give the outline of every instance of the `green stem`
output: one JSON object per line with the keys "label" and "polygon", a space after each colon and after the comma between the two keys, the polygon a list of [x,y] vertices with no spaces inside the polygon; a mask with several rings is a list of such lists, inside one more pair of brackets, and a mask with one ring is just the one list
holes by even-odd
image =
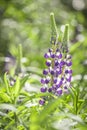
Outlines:
{"label": "green stem", "polygon": [[[52,45],[53,53],[56,54],[57,44],[53,44],[55,45]],[[52,68],[54,71],[55,62],[55,58],[53,58],[51,59],[52,63]],[[52,74],[51,79],[51,85],[52,87],[54,82],[53,78],[54,76]]]}
{"label": "green stem", "polygon": [[75,104],[75,112],[77,115],[78,111],[78,104],[77,106],[78,102],[78,95],[76,95]]}
{"label": "green stem", "polygon": [[20,73],[21,73],[22,69],[22,65],[21,61],[22,57],[22,45],[20,43],[18,46],[18,59],[17,72]]}
{"label": "green stem", "polygon": [[[50,14],[51,28],[51,42],[54,55],[56,53],[57,43],[58,37],[56,24],[54,16],[54,13],[52,13]],[[55,59],[53,58],[51,59],[52,63],[52,67],[54,70],[54,65]],[[53,74],[51,77],[51,87],[53,84]]]}

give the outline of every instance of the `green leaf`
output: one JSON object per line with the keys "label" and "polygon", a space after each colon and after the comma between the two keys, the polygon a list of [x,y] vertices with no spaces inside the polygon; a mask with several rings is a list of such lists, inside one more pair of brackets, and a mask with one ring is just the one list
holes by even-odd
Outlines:
{"label": "green leaf", "polygon": [[19,95],[22,88],[23,87],[24,87],[25,82],[28,80],[29,76],[25,76],[25,77],[21,79],[18,77],[17,76],[16,82],[13,87],[14,87],[13,91],[15,99],[16,101],[16,99]]}
{"label": "green leaf", "polygon": [[[41,112],[39,116],[40,116],[40,121],[42,124],[42,121],[46,119],[49,114],[56,109],[57,109],[60,104],[61,100],[59,97],[58,99],[56,99],[52,101],[49,102],[44,108]],[[38,118],[39,120],[39,117]]]}
{"label": "green leaf", "polygon": [[7,96],[9,95],[3,92],[0,92],[0,98],[2,99],[1,102],[3,101],[4,102],[11,102],[11,100],[10,96]]}
{"label": "green leaf", "polygon": [[28,75],[24,77],[23,77],[20,82],[20,86],[23,87],[25,83],[29,78],[29,75]]}
{"label": "green leaf", "polygon": [[83,43],[79,42],[76,42],[78,43],[73,44],[70,49],[70,52],[73,53],[78,49],[76,48],[80,48],[78,47]]}
{"label": "green leaf", "polygon": [[9,95],[10,93],[10,87],[6,74],[8,73],[5,73],[4,76],[4,81],[6,86],[6,90]]}
{"label": "green leaf", "polygon": [[15,91],[14,89],[15,92],[14,93],[16,98],[19,94],[21,86],[20,83],[20,80],[18,76],[17,78],[14,88],[15,86]]}

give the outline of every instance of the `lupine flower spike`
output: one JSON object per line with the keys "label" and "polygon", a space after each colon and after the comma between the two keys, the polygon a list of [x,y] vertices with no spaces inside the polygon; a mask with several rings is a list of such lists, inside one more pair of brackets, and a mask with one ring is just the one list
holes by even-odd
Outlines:
{"label": "lupine flower spike", "polygon": [[[68,38],[69,40],[68,35],[69,35],[68,32],[68,25],[65,25],[65,28],[62,40],[62,42],[58,41],[58,37],[57,30],[55,22],[54,15],[53,13],[50,14],[51,22],[51,49],[49,49],[47,53],[44,54],[44,58],[46,59],[46,64],[47,68],[43,70],[43,78],[41,80],[42,87],[41,87],[40,91],[43,93],[47,92],[52,93],[57,96],[60,96],[64,94],[64,93],[68,93],[68,88],[71,87],[72,70],[71,67],[72,66],[71,55],[69,54],[68,45]],[[46,99],[44,98],[43,98],[38,102],[42,105],[44,104]]]}

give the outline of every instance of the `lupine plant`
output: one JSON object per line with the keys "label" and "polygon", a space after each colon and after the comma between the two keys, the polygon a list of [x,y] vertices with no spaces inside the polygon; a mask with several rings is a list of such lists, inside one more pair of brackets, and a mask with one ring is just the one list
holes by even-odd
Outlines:
{"label": "lupine plant", "polygon": [[[57,28],[55,22],[54,15],[52,12],[50,16],[51,18],[51,37],[50,44],[51,42],[51,47],[48,51],[48,52],[44,54],[44,58],[46,59],[46,63],[45,63],[47,67],[43,71],[43,79],[42,77],[41,82],[42,86],[40,90],[43,94],[44,93],[48,91],[49,93],[53,93],[54,95],[59,96],[63,95],[64,93],[68,93],[68,88],[71,87],[72,70],[71,68],[72,64],[72,61],[70,53],[69,55],[68,42],[68,36],[69,38],[68,29],[68,24],[65,25],[65,28],[62,40],[60,41],[59,42],[58,37]],[[41,104],[42,106],[45,102],[45,99],[44,98],[38,102]]]}
{"label": "lupine plant", "polygon": [[[81,85],[72,82],[72,58],[69,51],[69,45],[68,47],[69,41],[69,29],[68,31],[69,25],[67,24],[66,23],[65,28],[64,30],[62,38],[61,35],[57,33],[57,29],[53,13],[50,14],[51,22],[51,35],[50,46],[51,46],[48,50],[48,52],[44,54],[46,68],[43,71],[42,77],[40,83],[36,82],[34,78],[30,74],[29,76],[28,71],[23,72],[22,70],[22,66],[21,62],[22,58],[22,47],[20,44],[18,47],[18,55],[17,59],[18,59],[16,70],[14,75],[9,72],[4,74],[4,78],[0,80],[0,130],[87,130],[87,107],[86,94],[83,98],[81,94],[81,93],[83,89]],[[26,89],[26,85],[28,86],[29,90],[32,88],[32,82],[34,82],[34,88],[35,90],[36,86],[41,86],[37,88],[41,91],[28,91],[28,89]],[[32,74],[33,75],[34,71]],[[38,75],[37,73],[36,76]]]}

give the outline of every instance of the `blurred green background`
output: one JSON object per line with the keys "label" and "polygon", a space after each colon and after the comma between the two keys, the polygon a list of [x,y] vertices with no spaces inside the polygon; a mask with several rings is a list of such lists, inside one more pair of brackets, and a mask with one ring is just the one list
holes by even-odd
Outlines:
{"label": "blurred green background", "polygon": [[44,64],[44,60],[43,56],[44,54],[50,46],[50,12],[54,12],[57,25],[58,29],[58,32],[61,33],[64,24],[68,23],[70,27],[69,33],[70,41],[70,51],[72,55],[73,65],[73,71],[74,79],[76,80],[83,81],[84,79],[84,84],[86,84],[87,76],[87,24],[87,0],[0,0],[0,72],[1,74],[5,71],[15,67],[16,61],[18,54],[18,44],[22,44],[23,50],[23,60],[22,60],[25,71],[38,71],[46,66]]}
{"label": "blurred green background", "polygon": [[[0,89],[1,93],[0,97],[1,101],[0,102],[2,106],[4,102],[8,103],[5,108],[6,112],[2,107],[0,110],[2,112],[0,116],[0,128],[10,128],[15,129],[16,126],[21,127],[18,129],[22,129],[22,122],[24,127],[32,129],[37,129],[38,120],[37,116],[42,118],[39,123],[43,129],[47,129],[51,130],[52,123],[57,120],[55,127],[56,130],[59,124],[65,129],[71,126],[76,130],[80,128],[80,130],[86,130],[87,128],[87,116],[87,0],[0,0]],[[54,11],[56,23],[58,28],[58,32],[61,36],[65,24],[69,24],[69,49],[72,56],[72,60],[73,64],[72,66],[73,74],[72,85],[73,87],[71,95],[65,95],[59,100],[53,100],[53,102],[50,101],[46,106],[47,107],[40,108],[36,105],[38,100],[37,98],[41,97],[40,88],[41,87],[40,80],[42,76],[42,71],[45,67],[44,53],[47,52],[48,48],[51,47],[50,42],[51,31],[50,24],[50,13]],[[24,79],[20,80],[20,83],[25,83],[24,88],[24,96],[23,92],[19,92],[17,104],[16,106],[14,102],[13,103],[15,109],[17,107],[17,113],[16,111],[18,117],[16,118],[15,114],[12,114],[13,109],[12,111],[6,111],[11,109],[9,105],[10,100],[15,101],[15,94],[18,90],[19,84],[19,77],[16,84],[15,82],[17,78],[14,73],[18,74],[17,72],[21,65],[18,67],[20,58],[19,44],[22,44],[23,56],[21,60],[22,64],[22,74],[30,74],[24,77]],[[10,86],[16,85],[13,87],[11,87],[11,95],[4,89],[7,85],[8,87],[10,82]],[[3,81],[3,75],[7,70],[9,74],[8,78],[11,80],[9,80],[4,78],[5,84]],[[78,109],[78,117],[73,115],[73,113],[76,114]],[[84,123],[80,122],[79,117],[81,117]],[[71,122],[71,119],[79,123]],[[57,107],[56,102],[58,105],[58,110],[54,109]],[[30,79],[26,82],[26,77]],[[62,123],[58,122],[63,119]],[[25,93],[25,92],[29,92],[29,95]],[[69,121],[66,120],[69,118]],[[5,115],[5,113],[9,115]],[[74,92],[74,97],[73,95]],[[11,116],[11,121],[10,119]]]}

